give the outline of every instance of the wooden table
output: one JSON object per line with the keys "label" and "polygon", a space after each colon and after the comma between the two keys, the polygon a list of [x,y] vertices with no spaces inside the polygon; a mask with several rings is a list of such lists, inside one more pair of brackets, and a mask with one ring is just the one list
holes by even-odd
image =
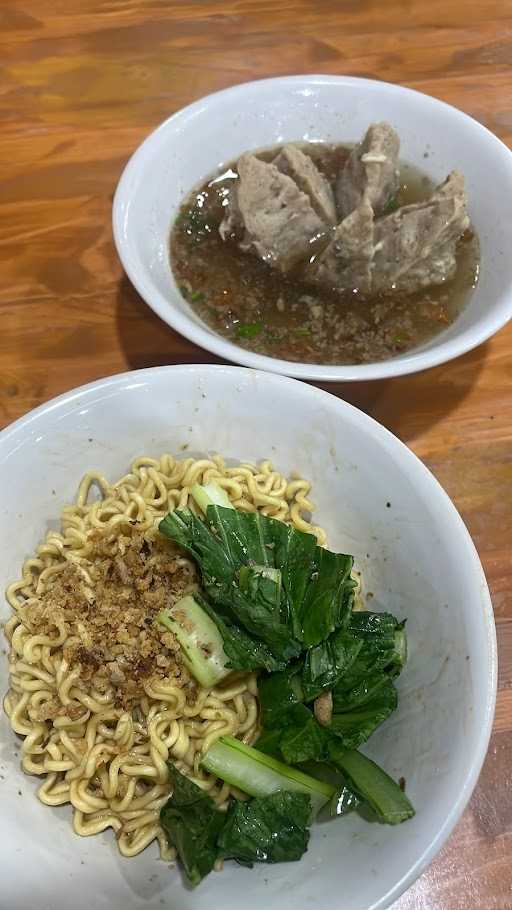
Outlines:
{"label": "wooden table", "polygon": [[[212,361],[213,357],[179,337],[153,316],[124,277],[113,246],[110,220],[112,194],[124,163],[146,134],[171,112],[213,90],[258,77],[309,72],[356,74],[407,84],[459,106],[508,142],[512,143],[512,3],[508,0],[332,0],[251,0],[189,0],[2,0],[0,7],[0,152],[2,160],[0,195],[0,425],[7,424],[40,403],[79,384],[123,370],[168,363]],[[512,566],[512,329],[511,325],[475,351],[443,367],[404,379],[338,387],[335,392],[365,409],[405,441],[426,462],[454,500],[475,539],[492,590],[500,650],[499,692],[493,738],[481,778],[469,807],[445,849],[411,890],[395,906],[401,910],[512,910]]]}

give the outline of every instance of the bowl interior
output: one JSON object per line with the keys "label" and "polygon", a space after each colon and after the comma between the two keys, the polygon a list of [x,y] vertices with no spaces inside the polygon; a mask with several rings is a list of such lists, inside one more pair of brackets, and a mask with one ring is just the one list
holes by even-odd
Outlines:
{"label": "bowl interior", "polygon": [[[370,607],[390,610],[409,621],[410,661],[399,682],[400,710],[372,738],[368,750],[394,777],[404,776],[418,815],[397,829],[366,822],[356,815],[314,827],[309,850],[301,862],[246,870],[231,864],[193,892],[184,889],[178,872],[157,861],[154,847],[132,861],[118,857],[112,831],[88,840],[72,835],[70,806],[53,810],[35,799],[36,782],[19,771],[18,745],[4,716],[1,721],[0,829],[5,906],[25,909],[36,892],[55,910],[68,909],[70,892],[76,909],[108,906],[160,910],[162,904],[187,910],[217,907],[238,910],[242,892],[247,910],[320,907],[364,910],[387,907],[429,861],[455,823],[472,790],[486,750],[492,717],[495,682],[495,640],[488,590],[471,540],[455,509],[430,473],[402,444],[364,414],[319,390],[280,377],[228,367],[175,367],[129,374],[89,386],[22,420],[0,437],[2,555],[0,587],[17,576],[22,562],[72,498],[82,473],[94,467],[113,479],[125,472],[134,456],[166,452],[219,453],[236,460],[270,459],[284,472],[296,470],[312,480],[316,520],[327,528],[330,546],[355,554],[357,566],[362,570]],[[7,688],[7,666],[1,658],[1,689]],[[280,410],[279,424],[275,418],[276,401]]]}
{"label": "bowl interior", "polygon": [[[156,130],[136,152],[120,181],[114,205],[114,228],[118,249],[129,276],[150,306],[167,322],[204,347],[232,360],[305,378],[350,379],[392,375],[421,368],[453,357],[489,336],[506,321],[512,310],[512,259],[505,254],[512,244],[512,222],[508,215],[512,199],[512,155],[501,142],[473,119],[433,98],[393,85],[355,78],[306,76],[266,80],[245,84],[208,97],[177,113]],[[456,167],[466,178],[470,215],[481,242],[481,271],[479,283],[458,319],[445,331],[420,348],[379,364],[325,368],[309,365],[294,365],[245,351],[217,335],[200,320],[179,293],[170,268],[168,246],[170,228],[183,199],[195,185],[246,150],[297,140],[332,142],[358,141],[371,121],[389,120],[401,136],[401,158],[421,168],[437,182]]]}

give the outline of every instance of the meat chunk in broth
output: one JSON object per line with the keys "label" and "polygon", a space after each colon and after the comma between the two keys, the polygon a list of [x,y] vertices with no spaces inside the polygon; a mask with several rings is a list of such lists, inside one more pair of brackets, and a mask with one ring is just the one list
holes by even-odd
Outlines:
{"label": "meat chunk in broth", "polygon": [[333,190],[328,182],[318,169],[310,157],[293,145],[283,146],[279,154],[271,161],[281,172],[291,177],[302,192],[307,195],[313,208],[319,217],[328,224],[334,226],[337,220],[337,215],[335,206]]}
{"label": "meat chunk in broth", "polygon": [[219,228],[222,238],[235,237],[243,251],[249,251],[285,274],[293,269],[300,273],[304,282],[318,284],[342,294],[355,289],[367,295],[396,290],[413,293],[421,288],[440,284],[452,278],[456,270],[456,245],[469,224],[463,176],[454,170],[428,200],[403,206],[390,215],[377,216],[397,189],[399,138],[389,124],[379,123],[369,128],[362,143],[351,151],[338,179],[338,203],[345,214],[338,226],[332,188],[309,156],[294,146],[284,146],[270,162],[249,153],[242,155],[237,164],[238,178],[230,192],[226,214]]}
{"label": "meat chunk in broth", "polygon": [[463,176],[454,171],[438,189],[421,169],[397,160],[399,139],[388,124],[373,124],[358,147],[326,143],[289,144],[243,155],[193,189],[183,204],[171,234],[171,264],[181,292],[195,312],[211,329],[246,349],[283,360],[328,364],[355,364],[381,361],[426,343],[454,321],[479,277],[479,239],[468,223]]}
{"label": "meat chunk in broth", "polygon": [[398,157],[400,146],[399,136],[389,124],[384,122],[371,125],[368,129],[362,142],[354,148],[338,178],[336,190],[336,198],[340,215],[345,217],[358,207],[363,200],[369,203],[377,216],[382,213],[388,203],[397,192],[399,185]]}
{"label": "meat chunk in broth", "polygon": [[320,255],[315,260],[307,272],[308,280],[319,283],[342,292],[356,288],[361,291],[367,293],[371,291],[371,273],[374,254],[374,220],[373,211],[368,202],[364,201],[335,228],[332,240]]}
{"label": "meat chunk in broth", "polygon": [[446,197],[465,197],[465,185],[464,176],[459,171],[453,170],[448,176],[443,183],[437,187],[433,195],[435,198]]}
{"label": "meat chunk in broth", "polygon": [[454,171],[426,202],[406,206],[375,222],[375,253],[372,271],[372,291],[391,289],[413,292],[423,287],[440,284],[453,277],[456,269],[456,243],[469,225],[464,187],[464,180],[461,174]]}
{"label": "meat chunk in broth", "polygon": [[307,194],[301,191],[293,179],[279,170],[275,165],[261,160],[254,155],[248,153],[241,156],[238,162],[238,179],[235,191],[231,193],[226,217],[220,226],[221,236],[226,236],[241,224],[245,233],[240,244],[241,250],[253,252],[269,264],[285,273],[307,257],[311,242],[326,230],[326,226],[313,207]]}

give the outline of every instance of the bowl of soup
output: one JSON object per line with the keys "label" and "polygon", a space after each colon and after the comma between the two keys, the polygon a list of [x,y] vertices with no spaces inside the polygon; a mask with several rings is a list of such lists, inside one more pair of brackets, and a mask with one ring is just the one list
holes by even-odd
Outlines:
{"label": "bowl of soup", "polygon": [[512,314],[512,263],[505,253],[512,242],[512,224],[507,216],[512,200],[512,155],[503,143],[470,117],[436,99],[399,86],[342,76],[295,76],[251,82],[211,95],[174,114],[144,141],[126,166],[115,194],[113,216],[115,242],[125,270],[144,300],[169,326],[222,359],[299,378],[321,381],[347,381],[393,377],[441,364],[472,349],[500,329]]}

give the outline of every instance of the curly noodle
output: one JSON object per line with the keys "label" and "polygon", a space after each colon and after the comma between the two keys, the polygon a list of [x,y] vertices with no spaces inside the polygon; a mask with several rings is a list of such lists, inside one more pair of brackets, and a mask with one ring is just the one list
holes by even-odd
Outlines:
{"label": "curly noodle", "polygon": [[[326,534],[306,519],[313,507],[308,498],[310,483],[298,477],[287,478],[273,469],[271,463],[227,465],[221,457],[178,460],[168,453],[159,458],[137,457],[127,474],[112,485],[101,473],[88,472],[80,483],[75,503],[62,509],[61,531],[50,531],[34,555],[24,562],[20,579],[10,585],[5,593],[14,613],[5,626],[10,648],[10,689],[3,703],[13,730],[23,738],[22,765],[25,772],[45,777],[37,793],[42,802],[53,807],[69,802],[73,807],[73,823],[76,834],[88,836],[112,827],[123,856],[134,856],[156,838],[163,858],[172,859],[175,854],[159,825],[159,810],[169,796],[168,758],[222,807],[235,790],[204,771],[200,765],[201,756],[218,737],[229,733],[249,743],[256,739],[258,727],[257,681],[254,674],[233,674],[222,684],[208,691],[190,682],[179,672],[166,676],[166,668],[143,679],[137,703],[122,704],[111,684],[101,686],[85,674],[77,655],[88,635],[78,620],[72,628],[64,612],[57,609],[49,620],[45,603],[52,594],[58,601],[69,571],[76,574],[84,604],[94,601],[99,540],[114,560],[125,552],[127,536],[133,529],[151,544],[158,536],[155,526],[167,512],[189,506],[191,485],[215,480],[225,490],[236,509],[273,517],[315,534],[323,546]],[[170,570],[192,574],[196,569],[181,555]]]}

